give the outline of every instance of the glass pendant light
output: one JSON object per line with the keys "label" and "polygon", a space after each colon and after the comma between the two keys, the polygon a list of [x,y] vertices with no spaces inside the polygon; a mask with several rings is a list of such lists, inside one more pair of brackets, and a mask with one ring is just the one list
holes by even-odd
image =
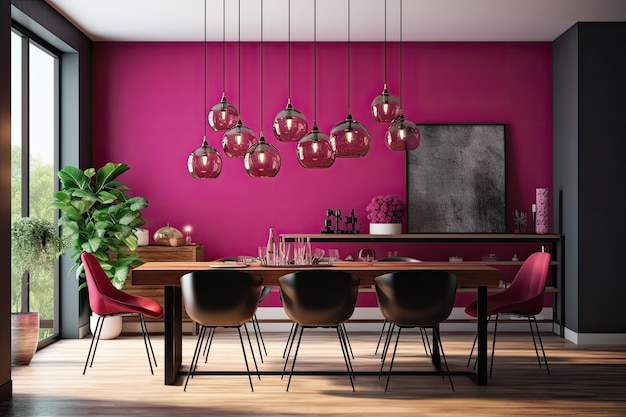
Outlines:
{"label": "glass pendant light", "polygon": [[[222,167],[222,161],[219,152],[208,144],[206,135],[207,131],[206,126],[204,122],[204,137],[201,147],[196,148],[189,156],[187,161],[188,171],[193,178],[200,179],[216,178],[220,175]],[[206,2],[204,2],[204,97],[203,108],[206,108]]]}
{"label": "glass pendant light", "polygon": [[417,149],[420,143],[420,133],[415,123],[405,120],[404,115],[400,114],[394,121],[388,129],[385,136],[387,145],[391,150],[398,151],[409,151]]}
{"label": "glass pendant light", "polygon": [[302,167],[307,168],[327,168],[333,165],[336,155],[335,143],[330,141],[329,137],[319,131],[316,120],[317,94],[316,88],[317,86],[317,78],[316,74],[317,64],[316,23],[317,9],[317,1],[314,1],[314,120],[313,129],[302,138],[298,143],[296,150],[298,160]]}
{"label": "glass pendant light", "polygon": [[201,147],[196,148],[189,156],[188,161],[188,171],[193,178],[200,179],[207,179],[216,178],[220,175],[222,167],[222,160],[218,151],[209,145],[204,135],[204,139]]}
{"label": "glass pendant light", "polygon": [[227,101],[225,94],[226,63],[225,58],[225,0],[222,3],[223,11],[223,40],[222,44],[223,82],[223,89],[221,101],[212,106],[208,114],[208,120],[209,124],[214,131],[225,131],[233,127],[237,123],[239,115],[237,110],[234,105]]}
{"label": "glass pendant light", "polygon": [[378,122],[390,123],[399,115],[401,106],[398,97],[389,94],[387,87],[387,6],[387,1],[385,0],[385,24],[384,59],[384,85],[383,92],[372,101],[371,106],[371,113],[374,119]]}
{"label": "glass pendant light", "polygon": [[260,61],[260,121],[261,125],[259,138],[259,142],[251,146],[246,152],[244,158],[244,167],[249,176],[255,178],[268,177],[272,177],[276,176],[280,169],[281,165],[281,158],[277,148],[265,141],[262,128],[263,118],[263,54],[264,50],[263,43],[263,0],[260,3],[261,10],[261,14]]}
{"label": "glass pendant light", "polygon": [[275,117],[272,128],[276,139],[283,142],[297,142],[308,132],[308,122],[305,116],[298,110],[293,107],[291,101],[291,24],[291,0],[288,0],[288,56],[288,98],[286,108],[279,112]]}
{"label": "glass pendant light", "polygon": [[[222,139],[222,146],[226,155],[233,158],[243,158],[250,147],[258,142],[256,135],[250,128],[244,125],[241,120],[241,115],[240,113],[236,125],[227,130]],[[241,13],[239,12],[238,28],[238,95],[239,107],[241,110],[241,24]],[[239,11],[241,11],[241,0],[239,0]]]}
{"label": "glass pendant light", "polygon": [[[387,130],[385,135],[387,146],[394,151],[410,151],[414,150],[419,146],[421,137],[418,129],[415,123],[406,120],[401,107],[400,113]],[[403,1],[400,1],[400,94],[402,97],[403,77],[403,57],[402,26],[403,16],[402,11]]]}
{"label": "glass pendant light", "polygon": [[347,80],[348,102],[348,113],[345,120],[336,124],[332,129],[330,133],[330,142],[335,144],[336,153],[336,157],[352,158],[365,156],[369,150],[371,141],[371,137],[367,128],[361,123],[353,119],[350,109],[351,54],[350,39],[350,0],[348,0],[348,75]]}

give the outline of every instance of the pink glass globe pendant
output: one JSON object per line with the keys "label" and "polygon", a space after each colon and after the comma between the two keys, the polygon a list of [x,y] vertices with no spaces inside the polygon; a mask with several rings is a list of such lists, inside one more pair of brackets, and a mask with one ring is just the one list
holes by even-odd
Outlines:
{"label": "pink glass globe pendant", "polygon": [[419,146],[421,137],[419,130],[415,124],[415,123],[405,120],[404,115],[401,115],[397,117],[387,130],[385,135],[387,146],[394,151],[410,151],[415,150]]}
{"label": "pink glass globe pendant", "polygon": [[222,161],[219,152],[213,147],[209,146],[205,135],[202,146],[197,148],[189,155],[187,164],[189,173],[193,178],[200,179],[209,179],[216,178],[220,175],[222,168]]}
{"label": "pink glass globe pendant", "polygon": [[207,117],[208,118],[208,122],[212,130],[217,131],[226,131],[237,124],[239,117],[238,111],[235,106],[226,100],[225,93],[223,93],[221,101],[211,107]]}

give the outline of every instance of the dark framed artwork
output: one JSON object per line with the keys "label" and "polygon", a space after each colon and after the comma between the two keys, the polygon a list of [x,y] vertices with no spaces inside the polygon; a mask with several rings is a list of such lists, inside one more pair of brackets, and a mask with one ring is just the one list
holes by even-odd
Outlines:
{"label": "dark framed artwork", "polygon": [[408,216],[407,229],[408,233],[506,233],[505,128],[504,124],[428,124],[418,125],[421,135],[421,141],[418,148],[407,153],[407,206]]}

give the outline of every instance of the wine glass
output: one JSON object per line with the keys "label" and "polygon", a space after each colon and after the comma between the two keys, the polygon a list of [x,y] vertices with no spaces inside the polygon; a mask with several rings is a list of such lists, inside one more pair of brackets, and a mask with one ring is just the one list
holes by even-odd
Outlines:
{"label": "wine glass", "polygon": [[339,253],[338,249],[329,249],[328,256],[328,264],[330,265],[334,264],[332,263],[339,258]]}

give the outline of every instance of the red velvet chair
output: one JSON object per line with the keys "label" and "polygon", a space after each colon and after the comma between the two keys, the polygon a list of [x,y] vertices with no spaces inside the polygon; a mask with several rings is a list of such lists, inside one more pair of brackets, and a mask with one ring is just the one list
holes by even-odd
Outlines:
{"label": "red velvet chair", "polygon": [[[534,324],[548,374],[550,374],[548,364],[535,315],[540,313],[543,307],[545,289],[551,257],[550,253],[538,252],[530,255],[519,270],[508,288],[501,292],[492,293],[487,296],[487,314],[490,318],[495,315],[495,323],[492,346],[490,373],[492,375],[498,319],[500,314],[512,314],[526,317],[529,323],[539,367],[542,367],[532,323]],[[477,302],[473,301],[465,307],[465,312],[472,317],[477,317]],[[468,361],[468,367],[471,360],[476,342],[475,337]]]}
{"label": "red velvet chair", "polygon": [[[145,323],[144,316],[158,318],[163,315],[163,307],[154,300],[122,291],[114,287],[98,261],[92,253],[83,252],[81,257],[86,277],[91,310],[99,315],[98,319],[83,372],[84,375],[88,364],[92,366],[104,321],[108,316],[138,314],[151,371],[154,375],[152,361],[154,359],[154,366],[157,366],[155,357]],[[152,360],[149,353],[152,352]]]}

